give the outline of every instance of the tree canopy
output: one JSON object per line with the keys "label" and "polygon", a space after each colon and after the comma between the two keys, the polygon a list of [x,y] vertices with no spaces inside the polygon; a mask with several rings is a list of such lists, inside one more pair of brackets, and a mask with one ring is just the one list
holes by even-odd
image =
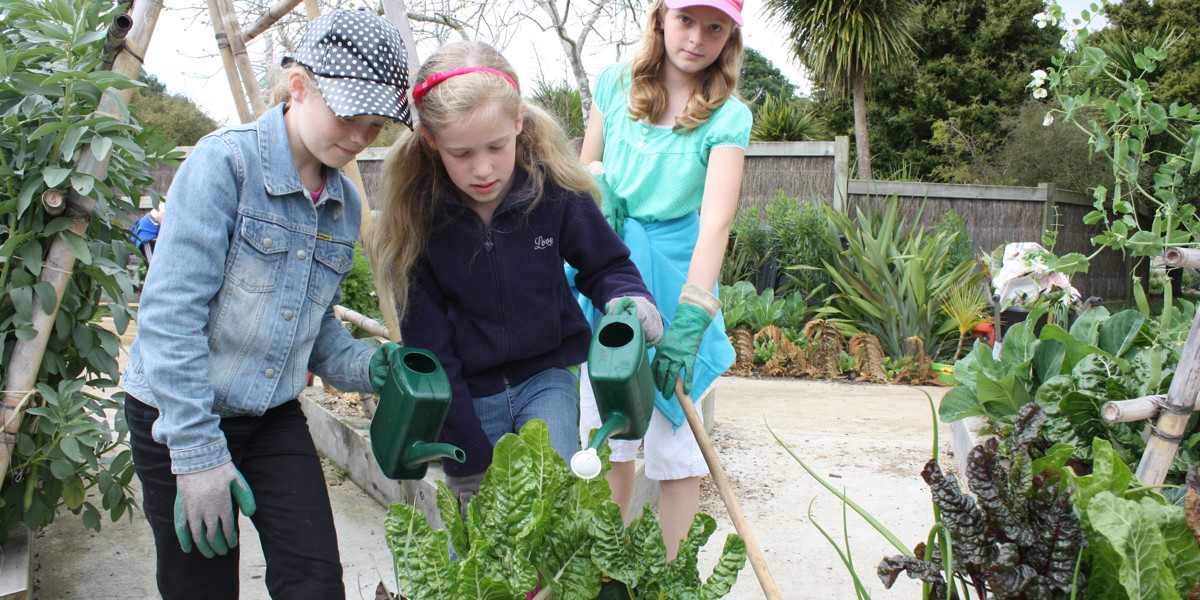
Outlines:
{"label": "tree canopy", "polygon": [[913,33],[918,49],[914,60],[898,66],[886,77],[872,79],[869,109],[874,155],[883,171],[903,171],[934,179],[956,181],[961,164],[979,159],[996,148],[1004,138],[1004,118],[1015,115],[1029,95],[1026,88],[1032,71],[1047,66],[1057,50],[1062,31],[1054,28],[1039,29],[1032,17],[1045,8],[1042,0],[932,0],[919,5],[915,21],[919,24]]}
{"label": "tree canopy", "polygon": [[151,74],[143,73],[138,80],[146,86],[135,91],[130,104],[135,108],[146,127],[156,128],[167,138],[179,146],[193,146],[201,137],[221,126],[217,122],[187,97],[168,93],[164,84]]}

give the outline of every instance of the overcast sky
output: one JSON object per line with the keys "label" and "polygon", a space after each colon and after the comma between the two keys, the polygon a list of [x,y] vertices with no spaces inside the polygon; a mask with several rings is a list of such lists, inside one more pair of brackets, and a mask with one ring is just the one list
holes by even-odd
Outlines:
{"label": "overcast sky", "polygon": [[[167,86],[168,92],[188,96],[221,124],[234,124],[237,118],[227,80],[223,72],[211,26],[188,17],[196,12],[163,7],[146,57],[145,68]],[[762,0],[747,0],[744,15],[746,45],[758,51],[774,64],[802,92],[807,92],[810,86],[802,68],[792,57],[786,38],[777,26],[770,23],[762,13]],[[536,57],[560,56],[557,39],[535,32],[522,40],[513,41],[503,52],[514,65],[523,81],[532,82],[540,78],[550,82],[568,79],[568,71],[562,63],[547,64]],[[1059,0],[1067,14],[1076,16],[1090,4],[1090,0]],[[615,55],[611,58],[597,57],[588,62],[589,75],[593,76],[610,61],[615,60]],[[551,53],[539,52],[534,48],[548,45],[555,50]],[[250,52],[262,52],[261,44],[251,43]]]}

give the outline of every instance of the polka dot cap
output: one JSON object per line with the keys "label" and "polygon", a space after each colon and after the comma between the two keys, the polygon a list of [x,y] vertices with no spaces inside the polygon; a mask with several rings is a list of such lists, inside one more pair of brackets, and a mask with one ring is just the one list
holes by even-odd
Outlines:
{"label": "polka dot cap", "polygon": [[330,108],[336,116],[378,115],[402,121],[408,128],[412,127],[408,98],[408,64],[407,53],[399,31],[384,18],[362,10],[342,10],[328,12],[310,23],[293,56],[284,59],[284,64],[292,60],[309,68],[314,73],[319,90]]}

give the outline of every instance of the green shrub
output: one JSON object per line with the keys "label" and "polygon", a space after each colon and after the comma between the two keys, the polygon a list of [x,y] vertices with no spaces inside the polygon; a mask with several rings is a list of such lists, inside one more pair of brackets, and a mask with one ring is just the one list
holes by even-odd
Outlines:
{"label": "green shrub", "polygon": [[803,141],[821,139],[828,137],[816,116],[809,106],[797,100],[788,101],[767,95],[756,114],[751,132],[751,141]]}
{"label": "green shrub", "polygon": [[947,258],[947,264],[952,266],[967,261],[971,261],[975,259],[972,241],[966,228],[962,217],[957,211],[950,209],[941,215],[936,226],[937,231],[947,234],[958,234],[950,246]]}
{"label": "green shrub", "polygon": [[[23,522],[31,531],[48,525],[64,510],[78,516],[85,527],[99,531],[104,513],[115,522],[137,505],[131,485],[134,473],[121,404],[124,394],[116,390],[121,339],[134,312],[126,302],[133,292],[131,273],[125,266],[132,247],[122,217],[137,210],[129,199],[149,195],[157,203],[151,170],[162,164],[176,164],[181,155],[155,128],[143,128],[135,111],[129,123],[121,120],[120,90],[130,90],[137,83],[118,73],[101,69],[106,30],[126,5],[88,0],[0,1],[0,164],[0,243],[0,363],[5,369],[5,389],[21,391],[26,408],[3,481],[0,502],[0,544],[14,523]],[[75,214],[52,215],[37,198],[51,189],[78,196],[70,201]],[[103,304],[112,320],[108,327],[92,320]],[[40,363],[25,364],[35,352],[41,351]],[[73,259],[62,262],[61,251],[65,244]],[[49,338],[32,343],[41,328]],[[38,313],[53,315],[53,323],[45,323]],[[70,281],[58,289],[65,269]],[[86,230],[77,226],[77,218],[86,220]]]}
{"label": "green shrub", "polygon": [[935,356],[954,340],[955,327],[940,308],[943,298],[952,287],[976,285],[982,277],[972,261],[955,264],[950,262],[949,253],[956,235],[944,232],[931,233],[910,223],[918,223],[924,207],[906,223],[900,220],[898,199],[894,194],[885,206],[859,209],[857,219],[826,206],[830,219],[847,241],[849,248],[833,260],[823,262],[824,269],[833,282],[829,303],[816,312],[841,321],[847,333],[869,333],[878,338],[886,354],[892,358],[909,354],[908,339],[915,336],[923,341],[926,356]]}
{"label": "green shrub", "polygon": [[383,317],[376,293],[371,266],[363,251],[361,245],[356,245],[353,265],[349,274],[342,284],[342,298],[341,305],[382,323]]}
{"label": "green shrub", "polygon": [[568,139],[582,138],[585,132],[585,125],[580,90],[564,81],[550,83],[543,80],[538,80],[533,92],[532,101],[554,116],[567,134]]}

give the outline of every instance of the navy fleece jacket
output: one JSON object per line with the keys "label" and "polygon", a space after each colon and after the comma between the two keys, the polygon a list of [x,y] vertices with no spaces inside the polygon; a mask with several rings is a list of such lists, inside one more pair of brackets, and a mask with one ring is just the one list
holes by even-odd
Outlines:
{"label": "navy fleece jacket", "polygon": [[563,261],[578,269],[575,287],[600,308],[619,296],[642,296],[653,300],[622,240],[616,235],[590,196],[565,190],[548,180],[541,200],[529,210],[532,199],[527,173],[518,169],[512,190],[497,208],[488,227],[475,212],[450,195],[443,197],[443,217],[434,224],[424,258],[414,267],[408,312],[401,328],[403,345],[432,350],[448,374],[454,397],[440,439],[466,451],[467,463],[442,460],[446,473],[460,477],[484,471],[491,462],[492,447],[475,412],[471,398],[495,394],[548,368],[577,365],[586,361],[591,338],[590,326],[567,285]]}

